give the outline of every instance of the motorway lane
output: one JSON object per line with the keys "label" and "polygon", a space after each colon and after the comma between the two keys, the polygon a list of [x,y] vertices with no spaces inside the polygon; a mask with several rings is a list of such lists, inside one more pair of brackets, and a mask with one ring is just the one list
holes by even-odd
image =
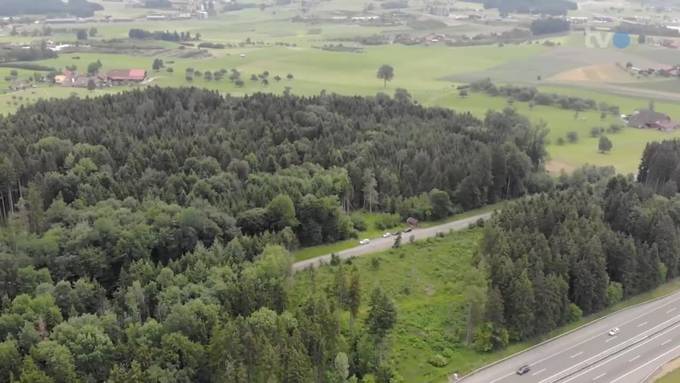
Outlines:
{"label": "motorway lane", "polygon": [[[416,240],[420,240],[436,236],[439,233],[448,233],[451,231],[458,231],[466,229],[472,224],[481,219],[485,220],[490,218],[493,213],[484,213],[467,218],[427,228],[415,229],[411,232],[402,234],[402,243],[407,244],[411,235]],[[395,237],[389,237],[387,238],[381,238],[372,240],[369,244],[352,248],[336,253],[343,260],[390,249],[394,243]],[[292,267],[294,272],[329,263],[331,259],[331,254],[325,255],[294,263]]]}
{"label": "motorway lane", "polygon": [[[626,383],[639,382],[652,371],[666,362],[680,355],[680,340],[680,293],[676,293],[662,299],[615,313],[590,325],[490,367],[463,379],[462,383],[572,383],[593,382]],[[522,376],[516,375],[515,370],[523,364],[529,364],[532,371]],[[615,336],[608,336],[607,331],[614,327],[620,327],[620,333]]]}

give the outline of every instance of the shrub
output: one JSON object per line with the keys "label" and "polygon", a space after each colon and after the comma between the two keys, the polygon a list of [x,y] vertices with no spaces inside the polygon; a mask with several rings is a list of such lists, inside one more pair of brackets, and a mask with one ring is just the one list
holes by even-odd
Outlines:
{"label": "shrub", "polygon": [[439,354],[437,354],[429,358],[428,363],[433,366],[436,367],[441,368],[446,366],[450,362],[445,357]]}
{"label": "shrub", "polygon": [[397,214],[389,214],[385,213],[378,215],[374,225],[376,229],[381,230],[392,228],[401,225],[401,217]]}

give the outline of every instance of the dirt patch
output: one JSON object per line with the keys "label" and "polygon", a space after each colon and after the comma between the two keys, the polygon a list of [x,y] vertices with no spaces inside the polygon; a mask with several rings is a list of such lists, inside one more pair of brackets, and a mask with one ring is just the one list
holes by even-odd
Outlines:
{"label": "dirt patch", "polygon": [[678,369],[680,369],[680,358],[678,358],[663,366],[658,372],[650,381],[651,382],[655,382],[660,379],[674,371]]}
{"label": "dirt patch", "polygon": [[584,66],[558,73],[549,79],[553,81],[568,82],[622,82],[635,80],[626,71],[613,64],[603,64],[601,65],[594,65]]}
{"label": "dirt patch", "polygon": [[573,172],[577,168],[570,164],[560,161],[555,160],[551,160],[544,165],[549,174],[554,175],[560,175],[562,171],[569,173]]}

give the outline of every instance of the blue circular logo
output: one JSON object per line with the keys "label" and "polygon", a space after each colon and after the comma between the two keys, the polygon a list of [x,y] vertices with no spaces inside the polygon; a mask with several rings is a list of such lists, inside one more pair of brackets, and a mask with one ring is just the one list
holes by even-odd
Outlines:
{"label": "blue circular logo", "polygon": [[615,32],[613,39],[613,43],[616,48],[622,49],[626,48],[630,45],[631,41],[630,35],[627,33],[617,32],[616,34]]}

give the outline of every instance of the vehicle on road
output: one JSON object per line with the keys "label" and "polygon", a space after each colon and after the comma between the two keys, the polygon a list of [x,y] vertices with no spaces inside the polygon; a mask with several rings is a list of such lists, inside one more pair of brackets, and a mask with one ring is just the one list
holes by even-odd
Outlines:
{"label": "vehicle on road", "polygon": [[403,231],[404,233],[408,233],[412,231],[414,229],[410,227],[408,228]]}
{"label": "vehicle on road", "polygon": [[383,238],[387,238],[392,236],[394,234],[387,232],[383,234]]}
{"label": "vehicle on road", "polygon": [[362,245],[366,245],[370,243],[370,239],[364,239],[358,242],[360,243],[358,244]]}
{"label": "vehicle on road", "polygon": [[524,365],[519,368],[518,367],[517,372],[516,370],[517,375],[523,375],[529,372],[530,370],[530,366],[528,365]]}
{"label": "vehicle on road", "polygon": [[613,327],[615,328],[610,329],[608,333],[610,336],[614,336],[617,335],[620,331],[621,330],[617,327]]}

